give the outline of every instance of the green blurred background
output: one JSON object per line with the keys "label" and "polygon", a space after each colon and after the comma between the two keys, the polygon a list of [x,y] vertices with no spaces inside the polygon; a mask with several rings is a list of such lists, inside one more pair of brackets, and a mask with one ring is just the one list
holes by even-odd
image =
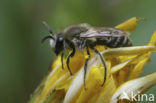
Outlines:
{"label": "green blurred background", "polygon": [[[131,37],[134,42],[134,45],[143,45],[147,44],[152,34],[156,29],[156,0],[43,0],[0,0],[0,103],[24,103],[29,100],[30,95],[34,90],[41,80],[46,74],[48,70],[51,60],[53,60],[55,56],[52,52],[47,41],[43,46],[40,42],[43,37],[48,34],[47,30],[43,26],[41,23],[44,19],[50,26],[54,32],[56,32],[71,24],[76,24],[86,22],[92,25],[97,26],[108,26],[112,27],[130,18],[135,16],[139,17],[143,17],[147,19],[147,21],[140,21],[138,26],[136,30],[132,33]],[[151,61],[146,66],[144,71],[142,75],[146,75],[155,72],[156,66],[156,54],[152,54]],[[147,93],[154,93],[156,96],[156,85]]]}

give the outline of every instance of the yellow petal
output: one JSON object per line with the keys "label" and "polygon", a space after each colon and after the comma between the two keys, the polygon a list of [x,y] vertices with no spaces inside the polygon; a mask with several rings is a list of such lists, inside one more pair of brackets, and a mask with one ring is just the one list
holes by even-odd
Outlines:
{"label": "yellow petal", "polygon": [[134,59],[129,59],[131,60],[128,60],[115,66],[111,68],[111,72],[112,74],[115,73],[120,70],[126,66],[130,63],[132,63],[130,62]]}
{"label": "yellow petal", "polygon": [[[140,55],[141,57],[140,58],[142,59],[138,59],[138,61],[136,65],[131,72],[129,78],[129,80],[136,78],[140,75],[138,74],[141,74],[143,70],[143,68],[148,61],[149,61],[151,54],[151,52],[147,52],[146,54]],[[154,32],[149,43],[147,44],[149,45],[156,46],[156,32]]]}
{"label": "yellow petal", "polygon": [[[95,95],[95,98],[93,95],[89,102],[90,103],[109,103],[110,100],[115,91],[116,89],[115,81],[114,80],[112,75],[110,75],[110,70],[108,67],[108,72],[106,84],[105,82],[104,87],[102,87],[101,91],[96,93],[98,95]],[[110,67],[111,65],[112,64],[107,63],[107,66],[109,64]]]}
{"label": "yellow petal", "polygon": [[[126,81],[127,81],[129,73],[131,73],[130,70],[131,72],[134,67],[133,65],[138,63],[138,59],[139,61],[141,57],[139,54],[138,56],[136,56],[119,64],[118,64],[113,67],[112,66],[111,73],[113,73],[113,75],[117,88],[119,86]],[[120,59],[122,59],[121,57]]]}
{"label": "yellow petal", "polygon": [[[141,54],[130,59],[124,62],[114,66],[113,68],[112,66],[111,73],[113,73],[113,74],[119,71],[120,70],[121,70],[121,74],[120,72],[118,73],[117,74],[118,77],[114,78],[120,81],[121,83],[122,79],[123,78],[128,79],[127,76],[123,77],[123,75],[129,75],[129,79],[133,79],[137,77],[138,77],[138,76],[142,71],[142,69],[147,61],[148,61],[149,57],[149,53],[147,54]],[[126,70],[124,69],[127,68]],[[120,82],[119,84],[121,84]],[[124,72],[126,73],[123,73]]]}
{"label": "yellow petal", "polygon": [[40,94],[44,87],[44,85],[46,78],[44,78],[37,88],[36,88],[34,92],[31,96],[31,98],[29,102],[27,103],[35,103],[37,98],[38,98]]}
{"label": "yellow petal", "polygon": [[[146,54],[141,56],[144,57],[142,60],[138,61],[138,62],[134,67],[130,74],[128,79],[130,80],[136,78],[142,73],[143,69],[143,68],[148,61],[149,59],[149,55]],[[149,54],[149,53],[148,52],[148,54]]]}
{"label": "yellow petal", "polygon": [[[46,99],[43,103],[58,103],[56,102],[62,103],[63,101],[62,97],[63,98],[65,94],[65,91],[63,90],[58,90],[56,91],[51,91],[53,92],[49,95],[48,95]],[[34,103],[35,103],[35,102],[34,101]]]}
{"label": "yellow petal", "polygon": [[[36,101],[35,99],[36,103],[39,103],[45,101],[52,91],[58,87],[57,90],[59,87],[59,86],[63,85],[64,82],[68,82],[68,80],[71,76],[72,77],[67,69],[67,67],[65,61],[64,62],[65,66],[64,64],[64,70],[62,69],[61,64],[61,58],[62,57],[58,56],[57,60],[53,63],[52,68],[54,68],[48,75],[46,78],[43,89],[42,90],[40,94],[36,99]],[[84,64],[83,59],[84,61],[84,55],[81,53],[77,51],[75,56],[72,58],[71,59],[72,63],[71,61],[70,66],[72,69],[72,73],[74,73],[78,71],[80,67]],[[77,58],[81,58],[81,61],[77,61]]]}
{"label": "yellow petal", "polygon": [[108,103],[110,100],[110,98],[113,94],[116,89],[116,87],[113,79],[110,73],[110,62],[107,62],[108,71],[107,72],[107,80],[103,87],[101,87],[101,85],[103,81],[103,68],[101,64],[101,67],[92,67],[89,73],[89,75],[86,82],[87,90],[84,90],[84,88],[82,88],[81,92],[79,97],[77,98],[76,103],[96,103],[94,102],[99,103]]}
{"label": "yellow petal", "polygon": [[152,45],[156,46],[156,31],[155,31],[152,36],[150,41],[148,45]]}
{"label": "yellow petal", "polygon": [[117,48],[105,50],[101,53],[105,56],[103,57],[112,57],[110,58],[114,57],[121,56],[126,56],[137,55],[148,52],[156,51],[156,47],[154,46],[137,46],[133,47],[127,47]]}
{"label": "yellow petal", "polygon": [[73,76],[72,78],[72,76],[70,77],[66,80],[60,83],[55,89],[56,90],[65,90],[66,93],[72,81]]}
{"label": "yellow petal", "polygon": [[124,99],[132,100],[131,93],[134,93],[132,94],[137,95],[145,92],[153,86],[156,85],[156,73],[154,73],[149,75],[133,80],[129,81],[120,86],[112,97],[111,100],[111,102],[109,103],[118,103],[119,100]]}
{"label": "yellow petal", "polygon": [[89,102],[89,99],[95,96],[95,98],[97,94],[98,96],[98,94],[102,89],[101,85],[102,83],[103,78],[103,74],[101,73],[103,69],[99,70],[101,68],[92,67],[88,77],[86,81],[86,84],[87,90],[84,90],[84,88],[81,89],[81,92],[79,97],[77,98],[76,103],[84,103]]}
{"label": "yellow petal", "polygon": [[[71,103],[76,102],[76,101],[79,96],[81,92],[81,90],[84,90],[83,84],[84,82],[83,83],[84,77],[84,67],[82,67],[79,72],[75,75],[75,78],[73,78],[73,81],[70,86],[68,90],[64,99],[64,103]],[[86,77],[87,77],[90,70],[92,66],[97,64],[97,56],[96,56],[90,60],[88,64],[87,74]]]}
{"label": "yellow petal", "polygon": [[115,28],[123,30],[128,31],[130,32],[135,30],[138,23],[137,21],[141,19],[140,17],[134,17],[130,19],[129,19],[126,21],[116,26]]}
{"label": "yellow petal", "polygon": [[[93,103],[97,102],[96,103],[106,102],[110,101],[110,98],[108,97],[111,97],[116,89],[116,87],[113,79],[111,75],[110,74],[110,62],[107,62],[108,71],[107,72],[107,80],[103,87],[101,87],[101,85],[103,81],[104,72],[103,65],[100,64],[100,67],[98,67],[99,63],[96,57],[94,57],[89,63],[87,71],[88,76],[87,77],[86,84],[87,90],[84,89],[83,80],[84,79],[83,76],[84,76],[83,67],[80,71],[76,76],[73,81],[73,82],[69,88],[66,94],[64,101],[64,103],[87,103],[85,102]],[[104,95],[108,94],[107,95],[107,96]]]}

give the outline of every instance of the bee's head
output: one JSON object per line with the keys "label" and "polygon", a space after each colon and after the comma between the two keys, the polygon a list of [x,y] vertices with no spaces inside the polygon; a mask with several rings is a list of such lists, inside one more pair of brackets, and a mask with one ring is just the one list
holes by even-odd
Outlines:
{"label": "bee's head", "polygon": [[55,53],[57,56],[63,49],[63,45],[64,39],[61,33],[57,34],[59,35],[54,35],[52,31],[46,23],[47,22],[43,22],[44,26],[46,27],[50,34],[49,35],[44,37],[41,42],[43,43],[45,40],[50,39],[50,45],[52,49]]}
{"label": "bee's head", "polygon": [[61,33],[59,33],[56,38],[56,41],[54,42],[50,41],[50,44],[52,48],[55,48],[53,49],[56,54],[57,55],[61,53],[59,52],[62,52],[64,48],[64,38]]}

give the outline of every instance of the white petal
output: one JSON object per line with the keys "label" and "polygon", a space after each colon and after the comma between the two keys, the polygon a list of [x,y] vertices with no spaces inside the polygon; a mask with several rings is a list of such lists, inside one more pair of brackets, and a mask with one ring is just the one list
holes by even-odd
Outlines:
{"label": "white petal", "polygon": [[154,85],[156,85],[156,73],[154,73],[134,80],[129,81],[120,86],[112,97],[110,103],[117,103],[118,101],[119,100],[124,99],[128,99],[132,100],[132,96],[131,98],[132,92],[134,96],[135,95],[138,94],[143,93],[153,86]]}

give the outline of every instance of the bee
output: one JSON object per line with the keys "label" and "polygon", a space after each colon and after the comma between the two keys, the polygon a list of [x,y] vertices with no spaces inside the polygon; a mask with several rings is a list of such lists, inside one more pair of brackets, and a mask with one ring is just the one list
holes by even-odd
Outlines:
{"label": "bee", "polygon": [[44,26],[46,27],[50,34],[42,39],[42,43],[43,42],[49,38],[50,38],[50,45],[52,49],[55,53],[57,55],[61,55],[62,68],[64,68],[63,63],[64,50],[66,49],[68,50],[72,50],[72,51],[67,58],[66,65],[67,63],[67,67],[71,75],[72,75],[72,73],[70,68],[69,65],[71,56],[72,58],[75,54],[75,51],[78,50],[82,51],[85,50],[87,51],[88,57],[85,61],[84,70],[84,86],[86,89],[85,85],[86,73],[87,69],[87,65],[90,58],[90,51],[88,50],[92,50],[95,54],[99,55],[100,58],[104,67],[104,80],[102,84],[102,86],[103,86],[106,80],[107,72],[107,66],[105,62],[105,60],[101,53],[94,47],[97,45],[101,45],[106,46],[112,48],[125,47],[132,46],[132,42],[129,37],[127,32],[122,30],[108,27],[94,27],[86,23],[75,25],[70,26],[66,28],[61,32],[60,32],[55,35],[45,21],[44,23],[43,21]]}

